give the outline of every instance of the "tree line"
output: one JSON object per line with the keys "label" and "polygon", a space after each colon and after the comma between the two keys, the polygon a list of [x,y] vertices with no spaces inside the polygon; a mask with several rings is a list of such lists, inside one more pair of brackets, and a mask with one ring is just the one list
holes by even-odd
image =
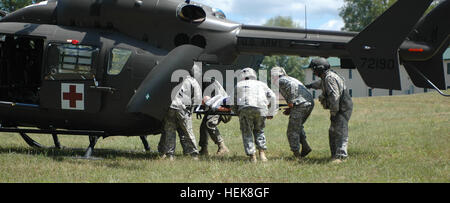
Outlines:
{"label": "tree line", "polygon": [[41,2],[45,0],[1,0],[0,2],[0,6],[1,10],[8,12],[12,12],[19,9],[32,4]]}

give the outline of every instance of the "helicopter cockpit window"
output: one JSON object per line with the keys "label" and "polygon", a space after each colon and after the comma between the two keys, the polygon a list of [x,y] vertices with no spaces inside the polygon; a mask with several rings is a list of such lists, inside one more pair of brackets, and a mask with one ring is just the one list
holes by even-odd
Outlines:
{"label": "helicopter cockpit window", "polygon": [[196,5],[190,4],[187,5],[185,5],[180,8],[177,13],[180,18],[185,21],[192,23],[200,23],[206,20],[206,13],[202,7]]}
{"label": "helicopter cockpit window", "polygon": [[90,46],[77,45],[73,45],[63,45],[59,46],[60,56],[60,62],[59,66],[58,73],[76,73],[83,74],[90,73],[92,69],[92,55],[94,51],[94,48]]}
{"label": "helicopter cockpit window", "polygon": [[49,44],[49,63],[50,67],[49,74],[50,79],[90,79],[94,78],[95,72],[94,63],[95,59],[98,54],[99,50],[98,48],[92,46],[73,44]]}
{"label": "helicopter cockpit window", "polygon": [[109,62],[108,73],[110,75],[116,75],[120,74],[125,65],[130,57],[132,53],[132,51],[124,49],[117,48],[113,48],[115,49],[112,49]]}

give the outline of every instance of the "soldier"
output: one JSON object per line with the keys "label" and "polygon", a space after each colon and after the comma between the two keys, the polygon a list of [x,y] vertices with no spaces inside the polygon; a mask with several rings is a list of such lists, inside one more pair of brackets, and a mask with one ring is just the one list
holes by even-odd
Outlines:
{"label": "soldier", "polygon": [[[203,155],[208,155],[208,137],[210,137],[218,147],[217,155],[222,155],[228,153],[229,151],[225,144],[224,139],[223,139],[217,126],[222,122],[226,123],[230,120],[230,116],[218,115],[210,115],[207,113],[203,118],[202,122],[200,126],[200,135],[199,146],[201,147],[200,154]],[[216,95],[213,100],[208,96],[204,97],[203,101],[208,110],[213,111],[217,110],[213,107],[215,98],[224,98],[228,97],[225,91],[219,82],[214,79],[210,87],[214,88],[214,94]]]}
{"label": "soldier", "polygon": [[317,58],[312,60],[309,67],[312,68],[315,75],[321,77],[320,81],[307,85],[307,88],[322,89],[322,95],[320,95],[319,100],[324,108],[330,110],[331,118],[331,125],[329,129],[329,141],[332,158],[332,163],[340,163],[348,157],[347,149],[348,143],[348,123],[352,113],[353,108],[353,104],[343,78],[330,69],[330,65],[325,58]]}
{"label": "soldier", "polygon": [[[235,89],[235,95],[236,105],[233,106],[233,111],[239,115],[240,127],[242,134],[244,146],[246,154],[250,157],[250,161],[257,162],[255,144],[256,141],[256,148],[258,149],[261,161],[266,162],[267,158],[264,151],[267,150],[266,143],[266,139],[264,133],[265,122],[266,118],[270,120],[277,112],[278,108],[276,96],[272,90],[264,83],[256,80],[257,79],[256,72],[250,68],[245,68],[240,72],[238,80],[239,81]],[[268,108],[269,104],[271,108]]]}
{"label": "soldier", "polygon": [[[295,157],[299,158],[306,157],[312,150],[308,144],[306,140],[306,136],[303,125],[306,121],[311,113],[314,107],[314,101],[313,97],[302,83],[296,79],[288,76],[283,68],[279,67],[275,67],[271,70],[272,80],[273,84],[277,85],[281,94],[285,99],[288,104],[289,108],[284,111],[284,115],[289,115],[289,122],[287,131],[287,135],[291,151],[293,152]],[[300,152],[300,143],[302,147],[301,154]]]}
{"label": "soldier", "polygon": [[176,144],[176,133],[178,132],[184,155],[191,155],[196,160],[198,160],[198,154],[199,154],[195,138],[192,127],[192,111],[194,105],[200,105],[202,92],[199,84],[194,77],[196,71],[198,71],[198,67],[194,65],[190,72],[190,75],[186,76],[178,87],[180,88],[172,98],[172,102],[165,118],[164,119],[163,132],[157,149],[163,154],[162,159],[168,158],[173,161]]}

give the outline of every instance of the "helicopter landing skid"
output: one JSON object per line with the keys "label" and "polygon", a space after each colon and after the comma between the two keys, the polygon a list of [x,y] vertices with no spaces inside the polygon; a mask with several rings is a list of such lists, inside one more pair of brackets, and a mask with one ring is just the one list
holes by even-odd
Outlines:
{"label": "helicopter landing skid", "polygon": [[13,127],[0,127],[0,132],[20,133],[19,134],[30,147],[40,149],[49,149],[51,148],[41,144],[33,139],[27,135],[27,133],[42,134],[52,134],[53,140],[55,145],[54,148],[57,149],[62,149],[62,147],[57,136],[58,134],[75,135],[85,135],[89,136],[90,145],[86,150],[84,157],[75,157],[82,159],[98,160],[101,158],[96,158],[91,156],[95,146],[99,137],[105,137],[106,133],[102,131],[86,131],[70,130],[72,131],[67,130],[41,129],[28,129]]}

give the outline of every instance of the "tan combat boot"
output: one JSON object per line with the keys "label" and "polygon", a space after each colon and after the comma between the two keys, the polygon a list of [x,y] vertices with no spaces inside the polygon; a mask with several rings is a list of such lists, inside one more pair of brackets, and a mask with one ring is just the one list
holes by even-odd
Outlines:
{"label": "tan combat boot", "polygon": [[265,151],[263,150],[259,150],[259,155],[262,162],[267,162],[268,160],[265,154]]}
{"label": "tan combat boot", "polygon": [[195,154],[191,154],[192,159],[195,161],[199,161],[199,157],[198,156],[200,155],[193,153]]}
{"label": "tan combat boot", "polygon": [[333,164],[341,164],[343,161],[340,159],[332,159],[331,162]]}
{"label": "tan combat boot", "polygon": [[229,152],[229,150],[226,146],[224,142],[222,142],[217,146],[219,147],[217,153],[217,155],[223,155]]}
{"label": "tan combat boot", "polygon": [[169,155],[166,154],[162,155],[160,159],[163,160],[167,160],[168,159],[170,161],[174,161],[175,157],[174,159],[174,155]]}
{"label": "tan combat boot", "polygon": [[331,163],[334,164],[340,164],[346,162],[347,159],[333,158],[332,157]]}
{"label": "tan combat boot", "polygon": [[257,159],[256,154],[251,154],[253,155],[249,155],[250,159],[250,162],[255,163],[257,163]]}

